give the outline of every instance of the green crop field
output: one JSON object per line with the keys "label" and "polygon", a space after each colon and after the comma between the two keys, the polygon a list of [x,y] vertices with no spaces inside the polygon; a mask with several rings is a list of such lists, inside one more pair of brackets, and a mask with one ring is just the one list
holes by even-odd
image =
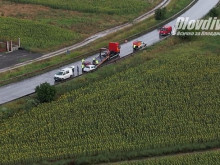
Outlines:
{"label": "green crop field", "polygon": [[[19,0],[0,0],[0,6],[1,35],[0,40],[16,40],[19,36],[21,39],[21,44],[23,48],[33,51],[40,52],[46,52],[74,44],[100,31],[128,22],[143,13],[148,11],[158,4],[161,0],[147,1],[149,0],[128,0],[124,1],[108,0],[103,1],[97,0],[93,1],[87,0],[65,0],[67,1],[59,0],[40,1],[38,0],[27,1]],[[10,23],[10,29],[8,27]]]}
{"label": "green crop field", "polygon": [[[143,52],[120,63],[103,68],[94,73],[70,82],[70,87],[63,85],[60,89],[70,91],[61,96],[58,100],[48,104],[43,104],[25,113],[19,113],[8,119],[3,120],[0,124],[0,151],[1,165],[18,163],[27,164],[47,159],[53,160],[71,158],[77,161],[81,158],[86,161],[86,157],[103,155],[108,158],[112,155],[123,154],[129,153],[138,156],[148,153],[152,156],[158,152],[165,152],[166,150],[170,152],[181,151],[187,148],[191,150],[208,146],[219,145],[220,133],[220,119],[219,102],[220,98],[219,94],[220,88],[220,60],[219,37],[202,37],[198,40],[184,43],[178,41],[178,39],[169,39]],[[69,89],[78,83],[79,85],[71,90]],[[83,82],[90,82],[83,86]]]}
{"label": "green crop field", "polygon": [[[135,161],[119,163],[114,163],[114,165],[182,165],[180,164],[189,165],[219,165],[220,163],[220,152],[219,150],[217,151],[210,151],[202,153],[195,153],[183,155],[172,156],[155,158],[150,159],[146,160]],[[109,165],[111,165],[110,163]]]}
{"label": "green crop field", "polygon": [[70,40],[75,41],[79,38],[79,34],[76,33],[71,31],[62,29],[58,27],[48,25],[27,20],[19,20],[14,18],[10,18],[0,17],[1,26],[0,27],[0,37],[6,40],[16,40],[20,37],[22,40],[22,45],[25,45],[25,48],[30,50],[39,49],[44,49],[50,47],[52,47],[58,45],[63,45],[68,44]]}

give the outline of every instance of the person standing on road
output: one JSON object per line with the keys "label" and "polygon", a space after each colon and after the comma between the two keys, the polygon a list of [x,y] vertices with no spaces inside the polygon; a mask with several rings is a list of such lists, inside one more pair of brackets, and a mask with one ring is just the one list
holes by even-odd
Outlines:
{"label": "person standing on road", "polygon": [[96,61],[95,57],[94,59],[93,57],[93,65],[95,65]]}
{"label": "person standing on road", "polygon": [[83,73],[85,66],[83,62],[82,65],[82,73]]}
{"label": "person standing on road", "polygon": [[85,59],[82,59],[82,67],[81,65],[82,69],[82,74],[85,66],[84,62],[85,64]]}
{"label": "person standing on road", "polygon": [[96,59],[95,61],[95,65],[98,65],[99,63],[100,62]]}
{"label": "person standing on road", "polygon": [[79,66],[77,64],[77,75],[79,75]]}

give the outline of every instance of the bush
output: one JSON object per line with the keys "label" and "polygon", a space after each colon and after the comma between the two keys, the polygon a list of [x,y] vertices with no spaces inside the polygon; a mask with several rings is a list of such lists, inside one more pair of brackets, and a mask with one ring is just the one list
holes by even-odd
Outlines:
{"label": "bush", "polygon": [[54,99],[56,92],[56,91],[55,87],[50,85],[50,84],[46,82],[42,84],[39,84],[41,85],[36,87],[35,91],[37,94],[37,99],[42,103],[46,102],[50,102]]}
{"label": "bush", "polygon": [[219,16],[219,12],[218,12],[217,8],[213,8],[209,13],[209,16],[212,17],[218,17]]}
{"label": "bush", "polygon": [[166,12],[166,8],[161,8],[163,9],[157,9],[155,12],[155,18],[156,20],[160,20],[165,19]]}
{"label": "bush", "polygon": [[6,107],[1,107],[0,110],[0,120],[9,118],[9,117],[13,116],[14,112],[13,110]]}
{"label": "bush", "polygon": [[25,106],[25,110],[27,111],[32,109],[32,108],[37,106],[39,104],[39,100],[33,99],[27,99]]}
{"label": "bush", "polygon": [[186,28],[190,25],[188,24],[185,29],[177,29],[176,34],[180,39],[185,40],[191,40],[195,38],[196,37],[196,33],[198,32],[202,32],[199,30],[194,29],[196,28],[190,29]]}

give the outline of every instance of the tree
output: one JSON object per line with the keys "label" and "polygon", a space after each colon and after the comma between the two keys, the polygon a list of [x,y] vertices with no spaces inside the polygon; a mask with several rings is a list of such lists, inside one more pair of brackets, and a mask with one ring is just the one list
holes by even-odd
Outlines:
{"label": "tree", "polygon": [[161,10],[160,8],[156,10],[155,13],[155,18],[156,20],[160,20],[165,19],[166,12],[166,8],[162,8]]}
{"label": "tree", "polygon": [[209,16],[212,17],[218,17],[219,16],[219,12],[218,12],[217,8],[213,8],[209,13]]}
{"label": "tree", "polygon": [[50,84],[46,82],[42,84],[41,84],[35,88],[35,92],[37,93],[37,99],[42,103],[46,102],[50,102],[54,99],[56,92],[56,91],[55,87],[50,85]]}

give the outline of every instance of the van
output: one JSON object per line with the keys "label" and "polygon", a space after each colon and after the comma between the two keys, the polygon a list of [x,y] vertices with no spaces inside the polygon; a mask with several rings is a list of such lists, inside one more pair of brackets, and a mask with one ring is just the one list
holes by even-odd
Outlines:
{"label": "van", "polygon": [[74,68],[76,67],[72,66],[67,68],[62,69],[54,75],[54,80],[56,81],[60,81],[70,78],[74,75]]}

